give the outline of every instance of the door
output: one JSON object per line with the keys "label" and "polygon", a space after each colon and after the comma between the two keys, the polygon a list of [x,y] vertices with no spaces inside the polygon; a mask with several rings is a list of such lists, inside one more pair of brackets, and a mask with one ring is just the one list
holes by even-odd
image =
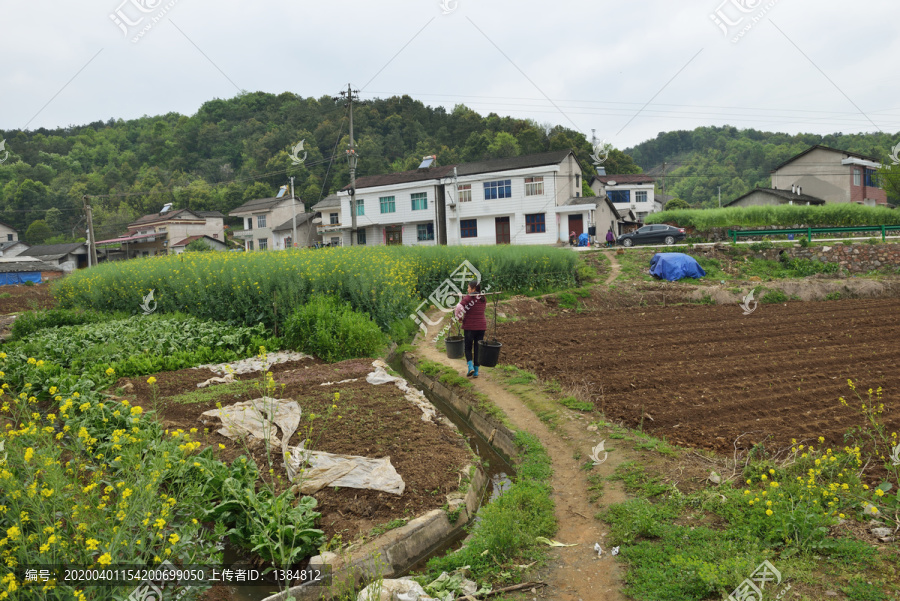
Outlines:
{"label": "door", "polygon": [[571,214],[568,216],[569,232],[570,233],[574,231],[576,238],[582,234],[584,230],[583,227],[583,215],[579,214]]}
{"label": "door", "polygon": [[510,244],[510,217],[497,217],[495,220],[496,244]]}
{"label": "door", "polygon": [[402,226],[389,226],[385,228],[385,245],[402,245]]}

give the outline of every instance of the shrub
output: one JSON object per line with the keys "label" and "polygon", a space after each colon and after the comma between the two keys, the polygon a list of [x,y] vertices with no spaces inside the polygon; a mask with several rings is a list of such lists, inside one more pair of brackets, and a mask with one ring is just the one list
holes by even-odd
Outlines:
{"label": "shrub", "polygon": [[800,224],[816,227],[879,225],[900,225],[900,213],[884,207],[869,207],[846,203],[817,206],[793,205],[738,207],[729,207],[714,209],[694,209],[668,210],[648,215],[645,219],[645,223],[676,223],[681,227],[693,227],[700,231],[707,231],[713,228],[733,227],[737,226],[752,227],[774,226],[791,227]]}
{"label": "shrub", "polygon": [[779,290],[770,290],[760,299],[760,303],[769,304],[783,303],[789,300],[787,296],[783,291]]}
{"label": "shrub", "polygon": [[285,325],[284,339],[289,347],[309,353],[329,362],[341,361],[346,359],[375,356],[386,341],[377,324],[367,314],[354,310],[351,305],[332,296],[317,295],[310,298],[308,303],[296,309]]}

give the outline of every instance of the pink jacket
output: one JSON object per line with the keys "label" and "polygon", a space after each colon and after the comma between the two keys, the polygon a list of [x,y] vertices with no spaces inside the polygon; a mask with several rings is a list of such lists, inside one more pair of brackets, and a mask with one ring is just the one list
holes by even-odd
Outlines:
{"label": "pink jacket", "polygon": [[478,295],[465,295],[462,300],[461,303],[465,313],[462,322],[463,330],[483,331],[487,329],[487,325],[485,315],[486,301],[484,296]]}

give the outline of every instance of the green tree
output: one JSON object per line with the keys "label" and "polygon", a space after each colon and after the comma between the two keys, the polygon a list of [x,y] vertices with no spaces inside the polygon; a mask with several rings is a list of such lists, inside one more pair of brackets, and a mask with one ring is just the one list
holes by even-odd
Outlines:
{"label": "green tree", "polygon": [[58,233],[62,230],[62,213],[58,207],[52,207],[46,211],[45,217],[45,221],[51,230]]}
{"label": "green tree", "polygon": [[30,224],[25,233],[24,240],[27,244],[34,245],[38,245],[42,244],[53,235],[53,231],[44,220],[36,220]]}
{"label": "green tree", "polygon": [[185,252],[214,252],[214,249],[209,246],[203,239],[196,239],[189,243],[185,248]]}
{"label": "green tree", "polygon": [[664,210],[669,211],[669,210],[684,209],[691,209],[690,204],[683,200],[678,198],[674,198],[666,203]]}

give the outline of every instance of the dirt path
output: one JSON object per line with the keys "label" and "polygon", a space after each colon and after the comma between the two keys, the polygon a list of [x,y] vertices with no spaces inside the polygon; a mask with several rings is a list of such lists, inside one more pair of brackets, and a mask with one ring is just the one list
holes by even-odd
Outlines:
{"label": "dirt path", "polygon": [[[600,441],[602,436],[587,429],[588,421],[583,415],[562,408],[558,427],[553,431],[517,396],[511,393],[492,370],[484,370],[478,379],[472,379],[475,388],[486,395],[505,412],[515,427],[535,434],[550,455],[553,467],[552,486],[558,524],[556,540],[578,546],[555,549],[547,574],[540,574],[550,585],[537,592],[538,597],[560,601],[617,601],[625,598],[619,593],[620,571],[617,562],[611,557],[604,539],[606,527],[593,517],[603,506],[625,500],[624,494],[612,483],[605,483],[605,491],[598,505],[590,504],[586,472],[580,469],[587,459],[590,449]],[[426,337],[420,337],[416,354],[430,360],[465,371],[465,363],[461,360],[452,360],[437,350],[433,341],[437,327]],[[608,460],[591,472],[606,476],[611,475],[616,466],[627,459],[624,448],[610,453]],[[600,559],[593,550],[594,544],[599,542],[604,551]],[[618,446],[609,443],[619,441],[607,441],[607,447]]]}
{"label": "dirt path", "polygon": [[612,284],[621,272],[621,268],[616,258],[616,253],[613,251],[608,251],[604,254],[610,262],[610,273],[603,285],[608,286]]}

